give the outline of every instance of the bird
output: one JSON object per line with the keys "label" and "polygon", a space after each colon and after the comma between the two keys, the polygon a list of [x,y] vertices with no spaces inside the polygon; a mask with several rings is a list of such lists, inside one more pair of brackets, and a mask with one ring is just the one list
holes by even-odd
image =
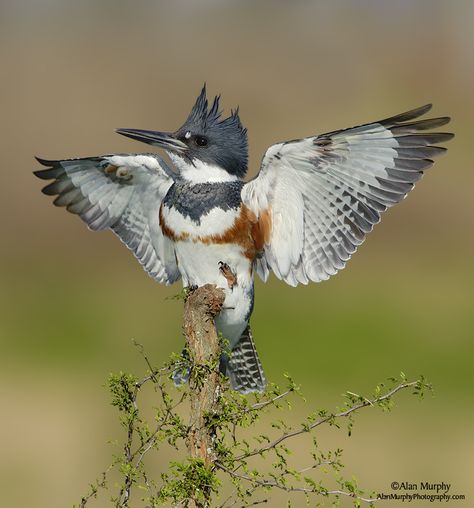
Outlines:
{"label": "bird", "polygon": [[[54,204],[80,217],[92,231],[111,229],[133,253],[148,274],[159,283],[170,285],[181,279],[184,287],[192,289],[209,283],[222,288],[225,294],[224,304],[215,321],[217,330],[227,339],[230,353],[221,355],[220,371],[229,378],[231,388],[241,393],[263,392],[267,382],[255,345],[249,323],[254,306],[254,279],[256,275],[266,282],[270,272],[290,286],[325,281],[342,269],[387,209],[403,200],[433,162],[433,158],[445,152],[446,148],[437,146],[453,138],[453,133],[432,131],[450,122],[450,117],[419,119],[431,109],[431,103],[394,116],[349,128],[277,143],[267,148],[256,176],[245,182],[248,166],[248,134],[240,119],[238,107],[225,118],[220,108],[220,94],[208,101],[205,84],[184,123],[177,130],[168,132],[121,128],[116,133],[165,151],[172,165],[155,153],[126,153],[60,160],[36,159],[47,168],[33,172],[42,180],[52,180],[42,190],[43,194],[56,196]],[[178,385],[189,378],[189,369],[184,372],[175,372],[174,379]]]}

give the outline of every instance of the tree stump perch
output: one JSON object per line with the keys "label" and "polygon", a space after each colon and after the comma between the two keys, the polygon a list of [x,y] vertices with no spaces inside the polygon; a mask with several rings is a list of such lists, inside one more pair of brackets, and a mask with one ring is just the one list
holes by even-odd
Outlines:
{"label": "tree stump perch", "polygon": [[[212,285],[208,284],[190,292],[186,299],[184,310],[183,327],[191,363],[191,372],[189,382],[189,389],[192,394],[190,405],[190,420],[187,438],[187,445],[190,457],[194,459],[201,459],[206,467],[211,467],[215,459],[214,448],[215,430],[206,423],[206,416],[215,412],[220,391],[219,361],[221,352],[221,347],[215,325],[214,320],[216,316],[220,311],[224,302],[225,295],[223,290]],[[205,507],[208,503],[203,503],[196,497],[189,499],[188,507],[197,508]],[[209,498],[210,493],[203,492],[204,499]]]}

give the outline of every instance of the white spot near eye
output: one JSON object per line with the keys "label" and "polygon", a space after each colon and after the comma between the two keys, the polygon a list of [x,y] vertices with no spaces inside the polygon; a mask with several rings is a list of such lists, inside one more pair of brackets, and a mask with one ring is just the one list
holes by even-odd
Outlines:
{"label": "white spot near eye", "polygon": [[191,138],[191,132],[189,131],[188,130],[185,134],[185,139],[187,139]]}

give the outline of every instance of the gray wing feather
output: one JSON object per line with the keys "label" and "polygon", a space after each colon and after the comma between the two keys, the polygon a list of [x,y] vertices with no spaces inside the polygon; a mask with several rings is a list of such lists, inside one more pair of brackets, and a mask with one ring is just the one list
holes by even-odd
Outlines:
{"label": "gray wing feather", "polygon": [[263,159],[260,171],[256,178],[245,185],[242,191],[242,200],[257,216],[265,210],[272,213],[272,230],[269,241],[257,266],[258,273],[265,279],[270,268],[280,278],[292,285],[324,280],[341,270],[380,218],[382,212],[401,201],[433,163],[432,158],[443,153],[446,149],[435,145],[452,139],[452,133],[426,131],[449,123],[449,116],[413,121],[430,110],[431,104],[383,120],[308,138],[276,144],[268,149]]}
{"label": "gray wing feather", "polygon": [[44,180],[54,180],[42,190],[47,195],[57,195],[53,203],[57,206],[65,207],[68,211],[79,216],[91,230],[111,229],[127,246],[135,255],[149,275],[159,282],[170,284],[176,281],[179,277],[173,246],[169,240],[163,236],[159,224],[159,210],[162,201],[173,181],[173,174],[161,159],[153,154],[139,154],[137,155],[109,155],[98,157],[53,161],[37,160],[49,169],[36,171],[35,175]]}

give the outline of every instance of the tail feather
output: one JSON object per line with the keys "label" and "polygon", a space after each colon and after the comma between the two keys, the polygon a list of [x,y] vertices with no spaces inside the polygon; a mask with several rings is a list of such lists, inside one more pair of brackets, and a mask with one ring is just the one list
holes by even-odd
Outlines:
{"label": "tail feather", "polygon": [[[232,350],[229,357],[227,353],[221,355],[220,364],[220,371],[229,378],[232,389],[241,393],[260,392],[264,391],[266,384],[266,379],[254,344],[250,326],[247,326],[236,346]],[[183,360],[176,368],[172,376],[174,383],[178,386],[189,381],[191,366],[188,352],[185,347],[182,354]]]}
{"label": "tail feather", "polygon": [[266,385],[266,380],[255,346],[250,328],[248,325],[238,343],[232,350],[230,357],[225,362],[225,373],[229,378],[232,388],[240,393],[263,392]]}

